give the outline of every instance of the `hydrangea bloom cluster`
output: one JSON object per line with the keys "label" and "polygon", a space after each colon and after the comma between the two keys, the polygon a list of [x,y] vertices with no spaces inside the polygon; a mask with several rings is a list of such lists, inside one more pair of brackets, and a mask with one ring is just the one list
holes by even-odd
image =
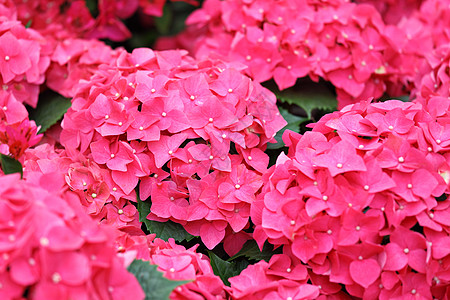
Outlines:
{"label": "hydrangea bloom cluster", "polygon": [[144,294],[135,277],[128,273],[125,267],[123,258],[117,256],[113,241],[115,236],[114,232],[105,227],[101,228],[82,211],[78,201],[74,201],[70,194],[61,193],[63,181],[59,174],[51,173],[44,175],[36,173],[30,175],[27,181],[21,180],[19,174],[0,176],[0,204],[2,208],[2,215],[0,235],[0,298],[5,299],[23,299],[27,297],[31,299],[122,299],[130,297],[134,299],[144,299]]}
{"label": "hydrangea bloom cluster", "polygon": [[319,286],[308,283],[308,271],[306,267],[300,263],[292,260],[288,255],[284,254],[273,255],[269,262],[263,260],[244,269],[239,276],[230,278],[229,281],[231,283],[232,299],[318,299],[320,292]]}
{"label": "hydrangea bloom cluster", "polygon": [[18,161],[23,162],[24,160],[23,155],[27,149],[36,145],[39,143],[43,135],[41,134],[37,134],[38,129],[34,121],[30,121],[26,119],[19,123],[9,124],[5,122],[0,122],[0,153],[10,156]]}
{"label": "hydrangea bloom cluster", "polygon": [[[435,100],[438,98],[446,98],[450,97],[450,87],[449,83],[450,73],[449,69],[450,63],[450,47],[447,45],[443,45],[428,55],[427,60],[428,63],[423,68],[416,78],[415,88],[412,94],[412,98],[426,106],[429,102],[434,101],[434,102],[438,101],[441,103],[446,103],[445,99]],[[444,107],[441,108],[437,107],[430,107],[430,109],[434,109],[436,114],[446,108]],[[434,105],[430,103],[430,105]]]}
{"label": "hydrangea bloom cluster", "polygon": [[170,300],[195,299],[229,299],[230,288],[226,287],[220,278],[214,274],[208,257],[200,253],[196,253],[197,245],[188,249],[180,245],[177,245],[173,239],[170,239],[166,242],[160,239],[154,239],[154,235],[146,236],[134,236],[126,235],[123,240],[119,240],[118,246],[129,252],[136,251],[137,253],[136,258],[147,260],[151,263],[158,265],[158,270],[162,272],[165,277],[171,280],[188,280],[192,282],[177,287],[170,295]]}
{"label": "hydrangea bloom cluster", "polygon": [[120,54],[114,66],[104,66],[87,82],[81,85],[62,124],[61,144],[67,149],[77,149],[90,160],[109,170],[111,179],[109,188],[122,196],[131,195],[141,178],[140,191],[141,200],[151,196],[152,210],[148,218],[159,221],[171,220],[182,224],[192,235],[200,235],[208,248],[212,248],[222,241],[228,228],[237,233],[247,226],[250,213],[250,205],[262,184],[261,175],[267,168],[268,156],[261,150],[286,123],[279,113],[275,104],[276,98],[272,93],[242,74],[239,65],[210,60],[196,62],[181,51],[156,52],[145,48],[135,50],[130,54],[124,51]]}
{"label": "hydrangea bloom cluster", "polygon": [[284,245],[284,253],[308,266],[312,283],[320,282],[322,295],[332,295],[341,289],[335,284],[343,284],[350,295],[367,299],[392,299],[396,297],[442,298],[449,286],[448,269],[450,233],[448,214],[448,198],[450,177],[448,123],[450,99],[440,98],[429,103],[426,111],[420,103],[407,103],[396,100],[373,104],[362,102],[346,107],[340,111],[325,116],[314,126],[312,131],[301,135],[288,131],[282,136],[285,143],[290,146],[288,155],[281,154],[275,165],[263,177],[263,191],[252,205],[251,217],[256,226],[253,237],[261,245],[267,240],[276,246]]}
{"label": "hydrangea bloom cluster", "polygon": [[11,124],[23,121],[27,116],[25,108],[19,107],[21,103],[26,103],[32,106],[36,105],[39,92],[39,86],[45,81],[45,73],[50,63],[50,58],[51,50],[48,46],[46,41],[37,31],[26,27],[16,20],[15,15],[11,9],[0,3],[0,83],[1,87],[0,94],[0,106],[2,113],[6,118],[7,122]]}
{"label": "hydrangea bloom cluster", "polygon": [[[247,72],[255,81],[260,82],[273,78],[281,90],[294,85],[297,78],[308,76],[315,80],[321,77],[330,82],[336,87],[340,107],[359,99],[379,98],[387,90],[393,95],[402,94],[416,71],[415,55],[409,55],[402,46],[407,44],[407,35],[396,27],[384,23],[378,11],[372,5],[349,3],[345,1],[246,1],[237,0],[229,1],[209,0],[204,2],[202,9],[195,11],[187,20],[188,30],[177,38],[178,45],[188,49],[198,57],[219,56],[232,61],[238,61],[248,66]],[[161,40],[161,48],[166,42],[170,48],[174,46],[173,41]]]}
{"label": "hydrangea bloom cluster", "polygon": [[[32,27],[47,34],[64,38],[105,39],[109,39],[113,41],[122,41],[131,37],[131,33],[121,21],[130,17],[139,10],[141,13],[152,16],[161,16],[166,0],[150,1],[152,0],[109,0],[94,2],[95,7],[89,7],[88,1],[72,0],[28,1],[29,0],[10,0],[10,5],[16,8],[19,20],[24,24],[31,24]],[[90,9],[98,11],[98,15],[94,16]],[[189,3],[196,4],[196,1],[188,0]]]}
{"label": "hydrangea bloom cluster", "polygon": [[28,149],[25,153],[24,164],[24,177],[28,178],[29,175],[37,172],[43,174],[52,173],[56,173],[65,179],[65,190],[70,193],[73,200],[77,200],[82,206],[90,217],[101,223],[110,225],[113,227],[129,233],[143,233],[140,229],[141,225],[138,221],[138,213],[135,206],[130,203],[130,200],[136,201],[136,194],[132,193],[125,195],[112,188],[113,184],[110,173],[107,169],[99,167],[95,162],[87,159],[79,153],[75,151],[55,150],[53,145],[45,143],[32,149]]}

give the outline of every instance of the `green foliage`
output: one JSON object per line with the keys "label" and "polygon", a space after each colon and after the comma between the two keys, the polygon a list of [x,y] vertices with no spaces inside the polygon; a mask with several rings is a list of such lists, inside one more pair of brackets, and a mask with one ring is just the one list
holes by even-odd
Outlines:
{"label": "green foliage", "polygon": [[20,173],[21,175],[21,179],[23,176],[23,169],[21,163],[13,158],[9,156],[2,154],[0,154],[0,161],[1,167],[5,175],[15,173]]}
{"label": "green foliage", "polygon": [[297,116],[291,113],[286,109],[281,107],[279,107],[280,114],[281,114],[283,118],[287,121],[288,124],[275,135],[275,139],[277,140],[277,143],[269,143],[267,147],[269,149],[277,149],[281,148],[285,146],[284,142],[282,140],[282,136],[284,132],[284,131],[288,129],[297,132],[299,132],[300,124],[308,120],[308,118],[304,117]]}
{"label": "green foliage", "polygon": [[170,238],[174,238],[176,242],[180,242],[184,240],[189,241],[195,237],[191,235],[183,228],[183,226],[179,224],[169,220],[165,222],[160,222],[149,220],[145,217],[150,213],[151,207],[151,202],[148,198],[146,201],[142,201],[139,197],[139,193],[137,193],[137,209],[139,213],[139,221],[144,223],[149,233],[155,233],[157,238],[162,239],[166,241]]}
{"label": "green foliage", "polygon": [[238,258],[245,257],[250,260],[258,261],[265,260],[267,263],[273,255],[281,253],[281,248],[274,250],[273,246],[270,243],[266,242],[263,247],[262,252],[254,239],[247,241],[239,252],[227,261],[232,261]]}
{"label": "green foliage", "polygon": [[245,260],[238,260],[231,262],[226,261],[221,259],[217,255],[210,251],[208,251],[211,265],[215,275],[219,276],[226,286],[230,286],[228,279],[235,276],[239,275],[243,269],[245,269],[250,263]]}
{"label": "green foliage", "polygon": [[308,119],[312,119],[313,110],[333,111],[337,109],[337,102],[336,97],[332,91],[323,83],[319,83],[309,82],[303,83],[300,81],[293,87],[280,91],[276,87],[270,88],[276,95],[279,101],[290,104],[294,104],[302,108],[306,113]]}
{"label": "green foliage", "polygon": [[163,15],[160,17],[155,18],[155,24],[156,28],[161,35],[168,35],[170,32],[174,14],[172,9],[167,5],[163,7]]}
{"label": "green foliage", "polygon": [[64,97],[58,94],[54,93],[41,93],[37,107],[29,109],[29,118],[35,121],[38,126],[40,125],[41,127],[38,133],[43,133],[49,128],[60,120],[70,107],[71,103],[70,99]]}
{"label": "green foliage", "polygon": [[146,300],[167,300],[172,292],[176,287],[191,282],[189,281],[176,281],[167,279],[163,277],[163,273],[157,270],[157,266],[141,260],[134,260],[128,268],[128,271],[134,275],[137,279],[146,295]]}

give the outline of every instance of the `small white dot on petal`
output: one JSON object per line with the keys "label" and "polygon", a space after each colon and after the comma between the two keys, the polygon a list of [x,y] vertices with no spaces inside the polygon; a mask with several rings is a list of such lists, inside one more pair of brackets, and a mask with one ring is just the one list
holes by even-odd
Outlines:
{"label": "small white dot on petal", "polygon": [[362,61],[361,64],[362,66],[366,66],[368,64],[364,61]]}
{"label": "small white dot on petal", "polygon": [[410,182],[408,185],[407,183],[407,188],[410,189],[412,188],[412,184]]}
{"label": "small white dot on petal", "polygon": [[248,156],[248,160],[252,160],[252,157],[250,156]]}
{"label": "small white dot on petal", "polygon": [[190,98],[190,100],[195,100],[196,97],[193,95],[191,95]]}
{"label": "small white dot on petal", "polygon": [[171,151],[170,149],[168,152],[169,155],[172,155],[173,153],[172,149]]}
{"label": "small white dot on petal", "polygon": [[332,230],[330,228],[328,231],[327,229],[327,234],[331,235],[332,234]]}
{"label": "small white dot on petal", "polygon": [[433,213],[429,213],[429,217],[432,218],[434,218],[434,214]]}
{"label": "small white dot on petal", "polygon": [[119,122],[118,125],[121,126],[124,124],[121,122]]}
{"label": "small white dot on petal", "polygon": [[144,129],[143,125],[142,127],[141,125],[139,128],[140,131],[143,131]]}
{"label": "small white dot on petal", "polygon": [[117,93],[116,92],[115,97],[119,97],[120,95],[121,94]]}
{"label": "small white dot on petal", "polygon": [[293,298],[289,296],[289,297],[286,298],[286,300],[293,300]]}
{"label": "small white dot on petal", "polygon": [[151,91],[151,93],[155,93],[156,91],[156,89],[152,88]]}
{"label": "small white dot on petal", "polygon": [[226,134],[222,134],[222,138],[226,138],[227,137]]}
{"label": "small white dot on petal", "polygon": [[114,186],[112,190],[114,191],[117,191],[117,188],[115,187]]}
{"label": "small white dot on petal", "polygon": [[174,271],[175,273],[175,269],[173,267],[168,270],[173,273]]}
{"label": "small white dot on petal", "polygon": [[386,208],[382,207],[379,209],[384,212],[386,210],[384,209]]}
{"label": "small white dot on petal", "polygon": [[291,220],[290,223],[291,225],[295,225],[296,224],[295,220]]}
{"label": "small white dot on petal", "polygon": [[92,193],[91,196],[92,198],[96,198],[97,196],[97,194],[96,193]]}
{"label": "small white dot on petal", "polygon": [[247,55],[246,58],[246,60],[249,60],[247,61],[251,60],[251,56],[249,55]]}
{"label": "small white dot on petal", "polygon": [[192,159],[189,159],[188,162],[189,163],[191,164],[193,161]]}
{"label": "small white dot on petal", "polygon": [[399,157],[398,160],[399,163],[403,163],[405,161],[404,157]]}
{"label": "small white dot on petal", "polygon": [[124,213],[123,209],[118,209],[118,214],[120,215]]}
{"label": "small white dot on petal", "polygon": [[395,128],[391,125],[389,126],[388,127],[389,130],[393,130]]}
{"label": "small white dot on petal", "polygon": [[410,250],[407,248],[406,248],[402,251],[406,254],[408,254]]}
{"label": "small white dot on petal", "polygon": [[3,108],[3,111],[7,111],[7,106],[3,106],[2,110]]}
{"label": "small white dot on petal", "polygon": [[172,201],[176,200],[175,199],[172,195],[169,199]]}
{"label": "small white dot on petal", "polygon": [[110,157],[113,158],[115,157],[115,154],[111,154]]}
{"label": "small white dot on petal", "polygon": [[314,186],[317,186],[318,184],[317,180],[316,182],[315,180],[313,183]]}
{"label": "small white dot on petal", "polygon": [[213,122],[214,121],[213,118],[209,118],[208,120],[209,122]]}
{"label": "small white dot on petal", "polygon": [[440,142],[441,144],[441,140],[437,139],[436,142],[439,146]]}
{"label": "small white dot on petal", "polygon": [[348,207],[352,207],[353,206],[352,203],[348,203]]}
{"label": "small white dot on petal", "polygon": [[234,211],[235,213],[239,213],[240,210],[239,209],[235,209]]}
{"label": "small white dot on petal", "polygon": [[267,60],[267,63],[271,63],[271,58],[267,58],[266,62]]}
{"label": "small white dot on petal", "polygon": [[10,57],[8,56],[6,56],[4,57],[5,61],[9,61],[10,59]]}
{"label": "small white dot on petal", "polygon": [[325,195],[321,198],[325,201],[329,200],[328,199],[328,196]]}
{"label": "small white dot on petal", "polygon": [[355,229],[356,231],[360,231],[361,227],[360,226],[356,226]]}
{"label": "small white dot on petal", "polygon": [[374,49],[373,45],[369,44],[371,45],[368,46],[370,50],[373,50]]}
{"label": "small white dot on petal", "polygon": [[162,117],[166,117],[167,115],[167,113],[166,112],[162,112],[161,116],[162,114]]}
{"label": "small white dot on petal", "polygon": [[109,115],[105,115],[104,119],[105,117],[105,119],[109,119]]}
{"label": "small white dot on petal", "polygon": [[122,98],[126,101],[130,100],[129,99],[129,98],[125,96],[125,97]]}
{"label": "small white dot on petal", "polygon": [[233,89],[229,88],[228,91],[228,93],[232,93],[233,91]]}
{"label": "small white dot on petal", "polygon": [[411,291],[411,295],[412,293],[413,295],[417,293],[416,289],[412,289]]}
{"label": "small white dot on petal", "polygon": [[432,150],[432,147],[428,147],[427,150],[428,152],[432,152],[433,148]]}
{"label": "small white dot on petal", "polygon": [[369,190],[370,187],[367,185],[365,185],[364,188],[364,190],[367,190],[365,191]]}
{"label": "small white dot on petal", "polygon": [[55,272],[56,273],[53,273],[52,277],[52,281],[55,283],[59,283],[61,280],[61,275],[59,273]]}
{"label": "small white dot on petal", "polygon": [[215,159],[214,158],[214,156],[210,155],[209,158],[211,160]]}
{"label": "small white dot on petal", "polygon": [[286,271],[288,273],[290,273],[292,271],[291,268],[287,268]]}
{"label": "small white dot on petal", "polygon": [[335,57],[335,61],[338,62],[340,61],[340,58],[339,57]]}
{"label": "small white dot on petal", "polygon": [[29,258],[28,262],[30,266],[31,264],[33,267],[36,263],[36,262],[33,258]]}
{"label": "small white dot on petal", "polygon": [[358,260],[363,260],[363,258],[364,257],[360,256],[359,255]]}
{"label": "small white dot on petal", "polygon": [[238,184],[236,184],[235,187],[237,189],[239,189],[241,186]]}
{"label": "small white dot on petal", "polygon": [[379,284],[379,288],[382,289],[384,287],[383,284]]}
{"label": "small white dot on petal", "polygon": [[335,166],[338,168],[342,168],[343,167],[342,163],[339,163]]}
{"label": "small white dot on petal", "polygon": [[364,148],[364,144],[363,146],[362,144],[358,146],[359,149],[363,149]]}
{"label": "small white dot on petal", "polygon": [[40,243],[40,245],[44,247],[49,245],[49,241],[48,238],[44,237],[41,237],[39,241]]}

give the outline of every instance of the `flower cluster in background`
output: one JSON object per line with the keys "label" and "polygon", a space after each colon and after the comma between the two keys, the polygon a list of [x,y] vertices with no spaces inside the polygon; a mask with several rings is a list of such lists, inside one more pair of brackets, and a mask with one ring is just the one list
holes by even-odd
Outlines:
{"label": "flower cluster in background", "polygon": [[395,4],[377,1],[377,7],[364,3],[350,3],[346,1],[251,1],[235,0],[231,1],[206,0],[201,9],[194,12],[187,21],[188,28],[178,36],[160,39],[158,45],[160,49],[178,47],[187,49],[197,57],[219,57],[233,61],[238,61],[248,66],[245,72],[257,82],[263,82],[273,78],[281,90],[294,85],[298,78],[308,76],[314,80],[322,78],[336,86],[339,107],[362,100],[381,97],[386,92],[392,97],[404,95],[410,91],[416,74],[426,61],[424,55],[437,47],[450,41],[446,29],[450,24],[448,20],[448,5],[446,1],[434,0],[427,1],[417,11],[420,1],[400,1]]}

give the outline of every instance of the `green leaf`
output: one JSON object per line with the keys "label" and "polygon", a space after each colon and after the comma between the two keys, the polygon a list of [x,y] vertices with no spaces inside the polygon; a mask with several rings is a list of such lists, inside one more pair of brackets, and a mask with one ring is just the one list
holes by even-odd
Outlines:
{"label": "green leaf", "polygon": [[163,15],[160,17],[156,17],[155,20],[155,25],[159,33],[163,35],[168,35],[170,31],[172,23],[173,17],[173,13],[169,6],[165,5],[163,9]]}
{"label": "green leaf", "polygon": [[41,127],[38,133],[43,133],[49,128],[61,119],[71,105],[70,99],[64,97],[58,94],[54,93],[45,93],[43,98],[40,97],[37,107],[29,109],[29,118],[35,121],[38,126],[40,125]]}
{"label": "green leaf", "polygon": [[313,109],[320,109],[326,111],[333,111],[337,109],[337,99],[333,92],[323,83],[307,82],[299,81],[295,86],[281,91],[275,86],[271,86],[271,90],[276,94],[278,101],[297,105],[304,109],[307,115],[308,119],[311,119]]}
{"label": "green leaf", "polygon": [[128,271],[134,275],[140,284],[146,296],[145,300],[167,300],[172,292],[176,287],[191,282],[189,281],[176,281],[167,279],[163,277],[163,273],[157,270],[157,265],[152,265],[148,262],[140,260],[134,260],[128,268]]}
{"label": "green leaf", "polygon": [[23,169],[21,163],[13,158],[9,156],[2,154],[0,154],[0,161],[1,167],[5,175],[15,173],[20,173],[22,179],[23,175]]}
{"label": "green leaf", "polygon": [[239,275],[243,269],[245,269],[250,263],[244,260],[236,261],[231,262],[225,261],[218,257],[217,255],[210,251],[208,251],[211,265],[215,275],[219,276],[226,286],[230,286],[228,279],[235,276]]}
{"label": "green leaf", "polygon": [[240,257],[245,257],[251,260],[259,261],[264,260],[268,262],[272,256],[276,254],[280,254],[282,249],[281,247],[275,250],[273,246],[270,243],[266,242],[263,247],[262,252],[254,239],[247,241],[239,252],[227,261],[232,261]]}
{"label": "green leaf", "polygon": [[30,28],[32,24],[32,19],[30,19],[25,26],[25,28]]}
{"label": "green leaf", "polygon": [[282,136],[285,130],[289,129],[295,132],[299,132],[299,128],[301,123],[308,120],[308,118],[302,117],[297,116],[292,114],[286,109],[279,107],[280,114],[281,114],[283,118],[287,121],[288,124],[283,128],[279,131],[277,133],[274,138],[277,140],[277,143],[269,143],[267,146],[268,149],[277,149],[281,148],[285,146],[284,142],[282,140]]}
{"label": "green leaf", "polygon": [[137,209],[139,213],[139,221],[144,223],[148,231],[157,235],[155,236],[166,241],[170,238],[174,238],[176,241],[180,242],[184,240],[189,241],[196,237],[191,235],[184,229],[182,225],[169,220],[165,222],[160,222],[149,220],[145,217],[150,213],[151,207],[151,203],[149,199],[146,201],[142,201],[139,197],[139,193],[137,193]]}

